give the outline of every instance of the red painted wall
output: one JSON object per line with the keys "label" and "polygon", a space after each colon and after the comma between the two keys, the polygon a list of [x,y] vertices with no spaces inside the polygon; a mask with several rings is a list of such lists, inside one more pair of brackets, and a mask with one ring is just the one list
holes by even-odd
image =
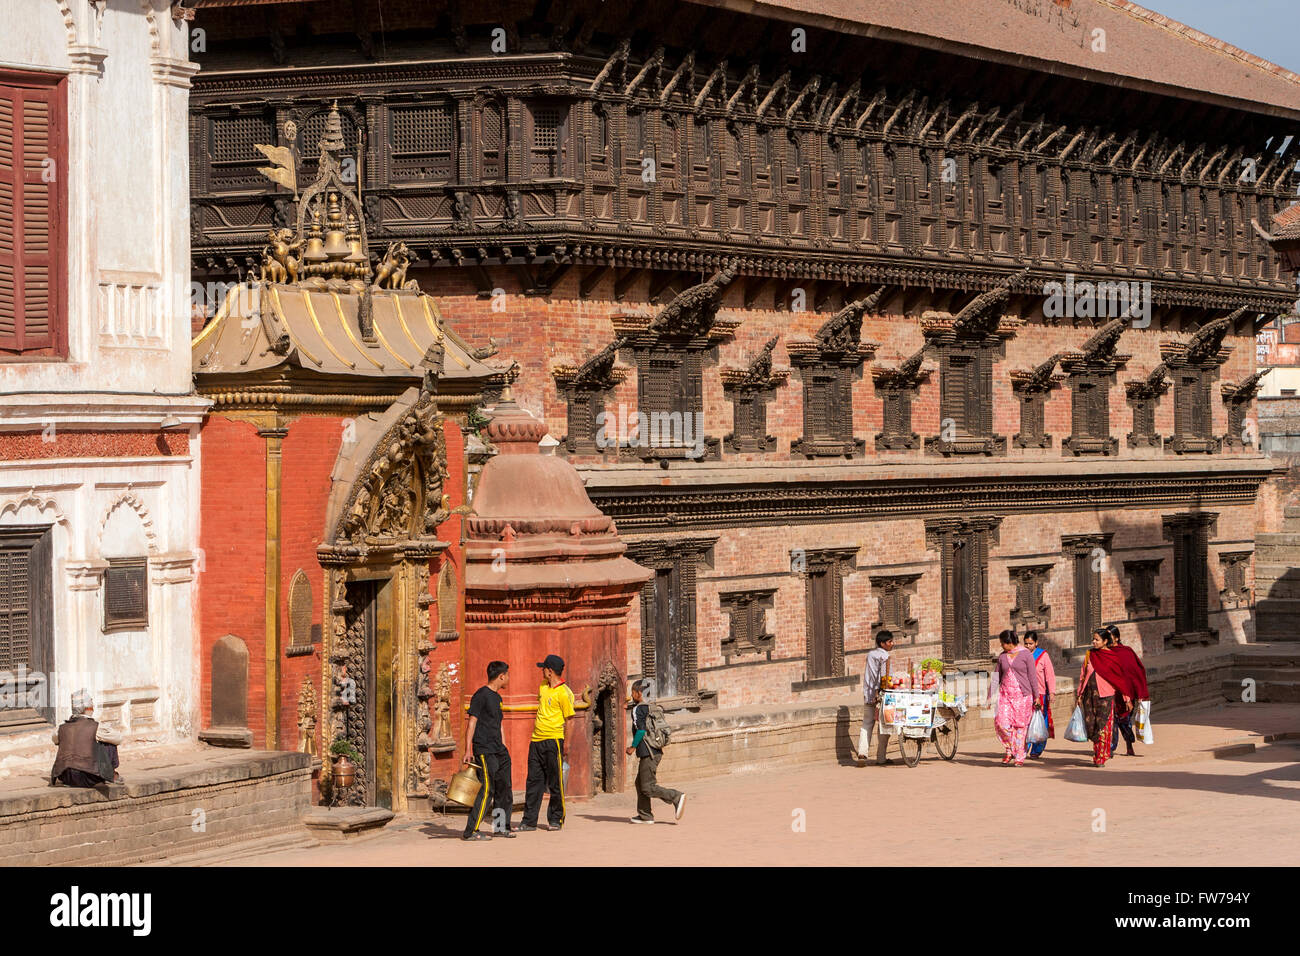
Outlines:
{"label": "red painted wall", "polygon": [[211,725],[211,653],[214,643],[228,633],[243,640],[249,651],[248,725],[254,735],[254,747],[265,746],[265,613],[265,443],[253,424],[211,415],[202,431],[200,562],[198,593],[202,670],[201,691],[201,724],[205,728]]}

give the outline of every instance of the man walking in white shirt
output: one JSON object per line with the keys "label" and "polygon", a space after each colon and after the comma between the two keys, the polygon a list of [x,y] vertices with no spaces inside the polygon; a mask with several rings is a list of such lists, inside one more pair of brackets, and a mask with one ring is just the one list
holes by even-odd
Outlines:
{"label": "man walking in white shirt", "polygon": [[[854,755],[856,760],[862,761],[867,758],[872,734],[877,732],[876,722],[877,706],[882,676],[885,672],[894,641],[892,633],[882,630],[876,637],[876,648],[869,652],[864,671],[862,686],[864,698],[864,717]],[[889,735],[877,733],[876,765],[892,763],[885,757]]]}

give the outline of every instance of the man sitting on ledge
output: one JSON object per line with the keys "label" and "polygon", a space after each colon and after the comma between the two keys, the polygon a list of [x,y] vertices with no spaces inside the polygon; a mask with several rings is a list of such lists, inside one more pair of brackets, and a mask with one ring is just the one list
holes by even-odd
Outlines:
{"label": "man sitting on ledge", "polygon": [[122,737],[108,726],[99,724],[91,715],[93,711],[93,701],[88,691],[80,690],[72,695],[72,713],[68,720],[54,731],[51,738],[58,746],[56,760],[51,772],[51,785],[63,784],[67,786],[87,788],[122,779],[115,773],[118,766],[118,747]]}

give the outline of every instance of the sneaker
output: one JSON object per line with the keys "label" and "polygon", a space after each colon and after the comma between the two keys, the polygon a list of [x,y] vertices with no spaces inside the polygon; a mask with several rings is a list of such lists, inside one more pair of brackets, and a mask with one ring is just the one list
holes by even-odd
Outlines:
{"label": "sneaker", "polygon": [[630,818],[630,823],[635,824],[653,824],[656,822],[653,818],[651,819],[644,819],[639,817]]}
{"label": "sneaker", "polygon": [[674,805],[675,811],[675,818],[680,820],[683,814],[686,796],[683,792],[678,798]]}
{"label": "sneaker", "polygon": [[465,841],[481,841],[490,839],[487,835],[477,832],[468,834],[464,834],[461,839]]}
{"label": "sneaker", "polygon": [[535,831],[539,829],[536,825],[522,824],[514,828],[513,832],[526,832]]}
{"label": "sneaker", "polygon": [[516,838],[516,833],[512,830],[504,830],[506,831],[493,832],[492,837],[495,838]]}

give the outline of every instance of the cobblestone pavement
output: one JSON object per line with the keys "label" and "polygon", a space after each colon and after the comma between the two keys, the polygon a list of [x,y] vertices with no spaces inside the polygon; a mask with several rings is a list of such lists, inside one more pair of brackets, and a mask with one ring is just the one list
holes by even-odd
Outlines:
{"label": "cobblestone pavement", "polygon": [[[634,794],[607,794],[572,804],[564,831],[524,833],[514,840],[460,842],[464,816],[397,819],[378,835],[353,843],[282,851],[232,861],[234,865],[553,865],[557,858],[583,863],[656,865],[859,865],[901,860],[912,864],[1292,865],[1300,856],[1300,740],[1264,744],[1262,735],[1300,730],[1300,705],[1234,705],[1184,713],[1156,726],[1157,746],[1139,748],[1140,757],[1118,756],[1102,770],[1090,766],[1090,745],[1052,740],[1043,760],[1020,768],[1002,766],[1000,749],[989,739],[970,742],[950,764],[927,752],[916,769],[896,761],[887,767],[820,764],[719,777],[691,784],[684,819],[673,823],[671,807],[656,803],[656,826],[630,826]],[[1244,741],[1259,743],[1256,752],[1214,756],[1210,749]]]}

